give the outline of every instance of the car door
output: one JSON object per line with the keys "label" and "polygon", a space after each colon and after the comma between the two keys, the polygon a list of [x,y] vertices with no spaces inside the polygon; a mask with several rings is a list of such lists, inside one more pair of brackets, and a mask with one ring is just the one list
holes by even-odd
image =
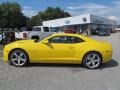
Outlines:
{"label": "car door", "polygon": [[47,40],[49,40],[49,43],[45,44],[40,44],[40,45],[37,49],[37,54],[36,52],[38,59],[39,60],[41,61],[42,59],[42,62],[54,62],[56,63],[61,62],[59,63],[63,62],[64,62],[64,63],[69,61],[75,59],[76,52],[77,48],[76,50],[77,43],[72,43],[75,42],[71,40],[70,37],[66,36],[55,36],[53,37]]}

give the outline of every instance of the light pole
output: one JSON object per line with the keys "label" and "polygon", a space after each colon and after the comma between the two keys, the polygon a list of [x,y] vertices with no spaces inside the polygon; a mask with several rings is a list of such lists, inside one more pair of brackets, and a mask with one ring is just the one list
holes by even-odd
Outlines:
{"label": "light pole", "polygon": [[[84,17],[83,19],[84,25],[84,29],[86,34],[86,32],[85,25],[87,21],[86,17]],[[88,36],[88,31],[87,34]]]}

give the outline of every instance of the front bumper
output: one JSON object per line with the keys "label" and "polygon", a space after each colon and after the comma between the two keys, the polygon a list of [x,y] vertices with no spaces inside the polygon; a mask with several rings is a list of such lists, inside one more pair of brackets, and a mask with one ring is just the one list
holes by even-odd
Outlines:
{"label": "front bumper", "polygon": [[8,62],[9,58],[9,51],[4,48],[3,53],[3,61]]}

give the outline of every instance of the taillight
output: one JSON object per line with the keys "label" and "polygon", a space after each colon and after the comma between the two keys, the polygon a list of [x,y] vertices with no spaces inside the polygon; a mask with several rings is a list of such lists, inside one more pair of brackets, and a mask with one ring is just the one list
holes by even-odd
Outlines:
{"label": "taillight", "polygon": [[23,37],[26,39],[27,38],[27,34],[25,33],[23,33]]}

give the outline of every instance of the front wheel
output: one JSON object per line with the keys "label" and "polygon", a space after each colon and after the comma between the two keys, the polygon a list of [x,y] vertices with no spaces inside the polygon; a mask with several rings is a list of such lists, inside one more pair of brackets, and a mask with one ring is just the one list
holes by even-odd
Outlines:
{"label": "front wheel", "polygon": [[28,58],[29,60],[27,53],[25,51],[18,49],[17,50],[13,50],[10,54],[9,60],[10,58],[9,63],[15,66],[20,67],[25,66],[28,62]]}
{"label": "front wheel", "polygon": [[96,52],[91,52],[87,54],[86,54],[83,60],[83,64],[86,68],[91,69],[95,69],[99,67],[102,62],[102,58],[100,54]]}

